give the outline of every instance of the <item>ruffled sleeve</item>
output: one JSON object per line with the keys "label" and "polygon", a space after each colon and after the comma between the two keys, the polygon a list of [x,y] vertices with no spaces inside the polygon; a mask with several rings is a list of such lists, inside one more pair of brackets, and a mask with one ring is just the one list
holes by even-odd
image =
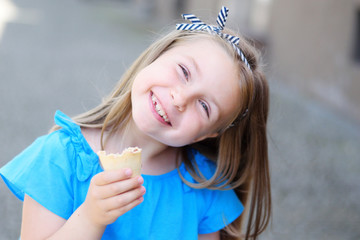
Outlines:
{"label": "ruffled sleeve", "polygon": [[65,115],[58,111],[55,116],[55,122],[63,128],[37,139],[30,146],[17,156],[0,170],[0,175],[10,189],[20,200],[24,200],[24,194],[28,195],[40,204],[52,212],[65,219],[69,218],[74,210],[74,187],[78,181],[85,180],[89,178],[91,174],[93,165],[92,161],[97,161],[96,156],[87,155],[88,146],[84,147],[84,141],[81,141],[80,128]]}
{"label": "ruffled sleeve", "polygon": [[64,144],[71,144],[74,149],[75,158],[73,163],[76,170],[76,178],[80,181],[87,181],[94,171],[94,167],[98,166],[98,157],[93,151],[83,136],[81,132],[81,128],[77,124],[73,122],[73,120],[66,115],[60,111],[57,111],[55,115],[55,123],[62,127],[62,131],[69,137],[66,139]]}

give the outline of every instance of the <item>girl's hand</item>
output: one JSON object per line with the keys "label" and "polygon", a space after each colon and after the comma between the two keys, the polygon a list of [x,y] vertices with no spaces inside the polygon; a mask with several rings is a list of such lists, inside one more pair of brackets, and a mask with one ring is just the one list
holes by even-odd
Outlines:
{"label": "girl's hand", "polygon": [[139,204],[143,201],[143,196],[145,193],[145,189],[142,185],[144,179],[140,176],[130,178],[132,173],[131,169],[121,169],[123,170],[105,171],[94,176],[91,181],[85,202],[83,204],[83,210],[92,225],[100,227],[105,227],[115,221],[119,217]]}

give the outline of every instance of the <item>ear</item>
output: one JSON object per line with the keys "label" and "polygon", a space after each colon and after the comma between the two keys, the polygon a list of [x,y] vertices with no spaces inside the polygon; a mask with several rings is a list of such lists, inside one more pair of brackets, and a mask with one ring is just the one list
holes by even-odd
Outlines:
{"label": "ear", "polygon": [[204,136],[202,136],[194,140],[193,143],[201,141],[207,138],[213,138],[218,136],[220,134],[216,132],[217,133],[210,133]]}

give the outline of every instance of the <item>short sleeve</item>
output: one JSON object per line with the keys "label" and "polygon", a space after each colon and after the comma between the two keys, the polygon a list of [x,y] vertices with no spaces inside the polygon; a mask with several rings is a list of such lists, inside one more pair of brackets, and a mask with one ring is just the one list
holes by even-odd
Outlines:
{"label": "short sleeve", "polygon": [[[203,189],[198,200],[201,207],[200,219],[198,229],[199,234],[205,234],[218,231],[222,229],[233,221],[240,216],[244,209],[243,205],[236,195],[234,190],[215,190]],[[199,167],[202,174],[208,179],[213,176],[216,169],[215,163],[210,160],[200,153],[198,151],[192,150],[192,153]]]}
{"label": "short sleeve", "polygon": [[60,130],[39,138],[25,150],[17,156],[0,170],[0,175],[10,189],[19,199],[23,201],[25,193],[50,211],[65,219],[69,218],[73,211],[73,197],[72,180],[73,178],[71,162],[69,159],[73,159],[75,152],[71,144],[64,145],[67,141],[62,138]]}
{"label": "short sleeve", "polygon": [[233,190],[208,190],[207,198],[206,202],[210,203],[204,214],[199,224],[199,234],[205,234],[218,231],[222,229],[233,221],[240,216],[244,209],[243,205],[238,198]]}

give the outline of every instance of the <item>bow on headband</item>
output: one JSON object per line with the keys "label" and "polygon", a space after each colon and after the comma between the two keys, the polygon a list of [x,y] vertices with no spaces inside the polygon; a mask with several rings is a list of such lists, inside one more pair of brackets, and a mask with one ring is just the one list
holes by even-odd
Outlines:
{"label": "bow on headband", "polygon": [[191,24],[187,23],[184,23],[176,24],[176,29],[179,30],[184,30],[193,31],[195,30],[206,31],[212,34],[216,34],[230,43],[236,51],[237,53],[248,68],[250,70],[252,69],[251,68],[247,60],[238,45],[240,40],[239,37],[238,37],[223,33],[222,32],[225,26],[226,18],[227,18],[229,9],[228,8],[223,6],[220,11],[218,15],[217,20],[218,27],[212,26],[213,25],[208,25],[203,22],[193,14],[184,14],[182,15],[183,19],[191,21]]}

